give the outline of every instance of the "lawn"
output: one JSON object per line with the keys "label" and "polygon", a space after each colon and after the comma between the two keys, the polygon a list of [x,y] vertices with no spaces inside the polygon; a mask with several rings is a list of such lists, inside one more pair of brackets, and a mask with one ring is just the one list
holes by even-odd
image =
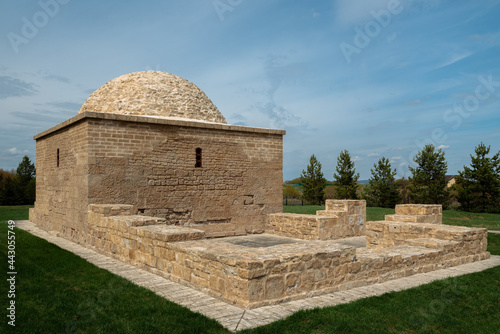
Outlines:
{"label": "lawn", "polygon": [[[16,333],[228,333],[217,322],[168,301],[143,288],[139,287],[120,277],[98,268],[78,257],[24,231],[16,229],[16,268],[18,272],[16,288]],[[244,333],[385,333],[389,332],[460,333],[496,333],[500,327],[500,266],[482,272],[436,282],[409,290],[364,299],[345,305],[299,312],[286,319]],[[0,207],[0,219],[27,219],[27,208]],[[0,258],[3,273],[7,272],[7,253],[4,240],[7,240],[7,224],[1,223],[0,228]],[[500,256],[500,235],[489,235],[489,251]],[[5,279],[0,284],[2,308],[5,310],[8,301],[6,292],[8,287]],[[371,219],[381,219],[386,209],[374,210],[369,209]],[[4,316],[0,329],[1,333],[13,332]]]}

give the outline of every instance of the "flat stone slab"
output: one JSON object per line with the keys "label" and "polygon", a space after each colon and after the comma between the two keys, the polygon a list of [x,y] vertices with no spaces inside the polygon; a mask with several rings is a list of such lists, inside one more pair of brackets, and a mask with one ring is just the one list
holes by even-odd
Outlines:
{"label": "flat stone slab", "polygon": [[253,248],[268,247],[274,246],[282,244],[289,244],[294,243],[302,241],[290,238],[277,236],[269,234],[260,234],[258,235],[250,235],[246,236],[230,237],[224,238],[224,241],[232,244],[240,246]]}
{"label": "flat stone slab", "polygon": [[[248,310],[232,305],[192,288],[171,281],[161,276],[109,257],[41,229],[29,221],[17,221],[15,226],[50,242],[85,259],[95,265],[127,279],[143,287],[150,289],[158,295],[178,304],[216,320],[229,330],[234,331],[247,329],[265,325],[284,318],[302,309],[311,309],[349,303],[362,298],[382,295],[386,293],[408,289],[437,280],[483,271],[500,265],[500,257],[492,255],[490,259],[406,277],[385,282],[322,295]],[[270,249],[264,246],[263,250]],[[363,247],[359,250],[363,253]]]}
{"label": "flat stone slab", "polygon": [[337,243],[339,244],[356,248],[361,248],[366,247],[366,237],[364,236],[360,236],[362,237],[354,237],[336,240],[333,241]]}

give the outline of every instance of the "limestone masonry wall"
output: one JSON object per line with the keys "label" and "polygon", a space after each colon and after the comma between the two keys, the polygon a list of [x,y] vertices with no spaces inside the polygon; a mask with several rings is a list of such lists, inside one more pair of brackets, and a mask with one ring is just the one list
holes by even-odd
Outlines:
{"label": "limestone masonry wall", "polygon": [[311,240],[327,240],[344,238],[349,237],[360,236],[364,234],[364,225],[366,221],[366,201],[362,200],[326,200],[325,210],[317,211],[316,215],[282,213],[269,215],[266,225],[266,232],[289,237]]}
{"label": "limestone masonry wall", "polygon": [[49,231],[59,231],[62,235],[71,239],[85,241],[87,233],[88,179],[88,123],[80,122],[47,136],[42,140],[36,140],[36,166],[37,170],[36,191],[36,200],[34,208],[30,210],[30,221]]}
{"label": "limestone masonry wall", "polygon": [[[222,236],[263,232],[265,214],[280,212],[282,207],[281,183],[282,179],[282,135],[249,133],[221,130],[102,120],[90,120],[89,125],[89,203],[108,203],[111,197],[115,203],[131,204],[142,213],[166,218],[171,225],[196,225],[212,236]],[[195,168],[197,147],[202,149],[202,168]]]}
{"label": "limestone masonry wall", "polygon": [[488,258],[485,230],[421,223],[393,222],[367,222],[367,247],[356,248],[330,240],[315,240],[311,241],[297,240],[293,243],[249,249],[226,242],[226,238],[208,240],[204,231],[193,228],[168,225],[165,219],[134,215],[132,205],[89,205],[89,226],[92,246],[102,252],[184,284],[194,287],[242,307],[251,308],[324,293],[348,289],[480,260]]}
{"label": "limestone masonry wall", "polygon": [[[36,136],[37,144],[37,201],[34,209],[30,211],[30,219],[46,229],[58,231],[63,235],[84,244],[87,236],[87,205],[92,204],[130,204],[134,213],[164,218],[168,224],[194,226],[212,237],[264,232],[265,214],[282,211],[282,141],[283,131],[250,128],[193,121],[182,121],[157,118],[84,112],[73,118]],[[201,167],[196,167],[197,149],[201,149]]]}
{"label": "limestone masonry wall", "polygon": [[395,207],[395,215],[386,215],[385,218],[388,221],[413,222],[416,223],[421,223],[442,224],[442,209],[441,205],[408,204],[400,204]]}

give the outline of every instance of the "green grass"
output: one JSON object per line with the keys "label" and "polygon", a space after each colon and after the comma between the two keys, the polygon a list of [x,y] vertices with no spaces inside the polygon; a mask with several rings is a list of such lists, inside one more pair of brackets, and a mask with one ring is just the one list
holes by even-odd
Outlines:
{"label": "green grass", "polygon": [[[16,333],[229,333],[214,321],[168,301],[143,288],[137,286],[45,241],[16,228],[16,267],[18,271],[16,290]],[[248,331],[243,333],[465,333],[497,333],[500,326],[500,266],[482,272],[436,282],[412,289],[364,299],[349,304],[299,312],[286,319]],[[27,208],[0,207],[0,215],[2,222],[10,219],[27,219]],[[6,273],[7,257],[4,240],[7,240],[7,225],[3,222],[0,226],[0,257],[2,272]],[[488,239],[488,249],[491,253],[500,255],[500,235],[489,234]],[[387,209],[370,208],[366,210],[371,220],[378,220],[391,211]],[[0,282],[0,305],[7,305],[6,280]],[[0,326],[0,333],[15,332],[6,324],[5,315]],[[313,214],[319,208],[311,208]]]}
{"label": "green grass", "polygon": [[308,214],[312,214],[312,215],[316,214],[316,211],[325,209],[324,205],[315,206],[311,205],[305,205],[303,206],[297,205],[295,206],[283,206],[283,212],[287,213]]}
{"label": "green grass", "polygon": [[24,206],[0,206],[0,222],[4,222],[10,220],[27,220],[28,218],[28,209],[34,207],[30,205],[26,205]]}
{"label": "green grass", "polygon": [[474,227],[482,227],[486,228],[490,230],[500,230],[500,214],[478,213],[472,213],[460,211],[448,210],[443,210],[443,223],[449,225],[463,226]]}

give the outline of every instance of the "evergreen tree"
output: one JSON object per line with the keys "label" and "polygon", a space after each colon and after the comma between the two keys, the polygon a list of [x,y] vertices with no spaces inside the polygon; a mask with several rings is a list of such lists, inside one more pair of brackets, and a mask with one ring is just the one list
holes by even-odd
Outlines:
{"label": "evergreen tree", "polygon": [[459,172],[459,176],[456,177],[456,185],[458,192],[458,200],[461,204],[461,208],[467,211],[478,212],[500,212],[500,151],[490,158],[486,156],[490,153],[490,147],[481,142],[475,149],[476,157],[471,156],[471,167],[464,166],[464,170]]}
{"label": "evergreen tree", "polygon": [[390,161],[384,157],[382,157],[371,171],[372,176],[369,180],[369,185],[365,186],[364,191],[364,196],[367,201],[367,205],[371,206],[387,208],[394,208],[396,204],[400,202],[401,197],[397,188],[396,183],[395,176],[397,173],[396,169],[392,170]]}
{"label": "evergreen tree", "polygon": [[17,203],[15,187],[13,178],[9,175],[4,175],[2,182],[0,186],[0,197],[2,201],[0,205],[15,205],[19,203]]}
{"label": "evergreen tree", "polygon": [[449,198],[449,192],[446,186],[445,176],[447,171],[447,163],[445,160],[444,153],[441,148],[436,151],[434,145],[430,144],[424,147],[413,159],[417,163],[417,167],[408,166],[412,174],[412,175],[409,179],[411,184],[410,187],[411,196],[413,203],[426,204],[439,204],[446,205]]}
{"label": "evergreen tree", "polygon": [[16,171],[15,186],[15,196],[17,204],[34,204],[34,195],[32,190],[33,184],[30,186],[30,181],[34,178],[35,174],[35,168],[34,164],[30,160],[28,156],[24,156],[22,160],[18,166]]}
{"label": "evergreen tree", "polygon": [[310,159],[310,163],[307,167],[307,171],[303,170],[301,176],[301,180],[303,187],[303,197],[305,201],[311,204],[319,204],[323,202],[324,198],[324,190],[326,186],[326,180],[321,170],[321,164],[316,158],[313,153]]}
{"label": "evergreen tree", "polygon": [[344,149],[340,154],[337,161],[336,173],[332,176],[334,176],[336,188],[336,192],[335,197],[338,199],[357,199],[357,183],[360,175],[356,173],[354,163],[351,159],[348,151]]}

